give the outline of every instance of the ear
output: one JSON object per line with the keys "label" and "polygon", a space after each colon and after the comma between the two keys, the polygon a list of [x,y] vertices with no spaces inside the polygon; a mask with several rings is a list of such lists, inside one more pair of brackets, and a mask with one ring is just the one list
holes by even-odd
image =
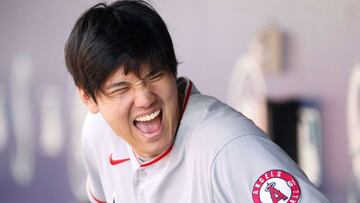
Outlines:
{"label": "ear", "polygon": [[98,106],[97,104],[81,87],[77,87],[79,95],[82,101],[87,107],[90,112],[95,114],[96,113],[100,110],[98,110]]}

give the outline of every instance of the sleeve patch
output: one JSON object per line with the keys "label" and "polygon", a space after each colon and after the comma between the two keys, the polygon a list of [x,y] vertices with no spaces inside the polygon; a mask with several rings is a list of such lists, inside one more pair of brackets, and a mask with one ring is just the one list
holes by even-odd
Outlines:
{"label": "sleeve patch", "polygon": [[256,181],[253,187],[252,191],[252,195],[254,203],[284,203],[282,202],[296,203],[299,201],[301,193],[300,188],[296,179],[289,173],[282,170],[270,170],[261,175]]}

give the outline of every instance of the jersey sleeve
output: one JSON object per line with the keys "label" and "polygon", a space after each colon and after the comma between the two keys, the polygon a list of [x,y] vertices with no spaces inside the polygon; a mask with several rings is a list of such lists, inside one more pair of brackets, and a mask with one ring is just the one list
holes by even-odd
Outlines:
{"label": "jersey sleeve", "polygon": [[284,151],[265,136],[259,136],[247,135],[235,138],[223,146],[214,159],[211,169],[211,178],[214,202],[252,202],[257,203],[264,202],[299,202],[326,203],[328,201],[309,180],[306,176],[288,156]]}
{"label": "jersey sleeve", "polygon": [[95,149],[93,137],[94,130],[92,128],[92,118],[90,118],[94,115],[88,114],[85,120],[82,132],[82,150],[84,161],[85,167],[87,171],[87,194],[90,201],[90,202],[97,203],[105,203],[105,197],[101,181],[98,170],[97,170],[95,157],[96,157],[93,150]]}

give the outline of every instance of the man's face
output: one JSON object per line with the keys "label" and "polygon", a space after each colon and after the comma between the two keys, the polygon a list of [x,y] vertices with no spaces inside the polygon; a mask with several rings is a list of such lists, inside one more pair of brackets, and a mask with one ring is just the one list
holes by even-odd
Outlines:
{"label": "man's face", "polygon": [[139,156],[146,157],[154,157],[160,154],[169,148],[173,143],[179,120],[179,103],[176,83],[176,79],[171,73],[165,72],[151,73],[147,65],[142,65],[140,78],[133,73],[124,74],[122,67],[110,77],[106,81],[102,88],[103,92],[97,98],[97,104],[92,103],[102,115],[117,135],[124,139],[135,151]]}

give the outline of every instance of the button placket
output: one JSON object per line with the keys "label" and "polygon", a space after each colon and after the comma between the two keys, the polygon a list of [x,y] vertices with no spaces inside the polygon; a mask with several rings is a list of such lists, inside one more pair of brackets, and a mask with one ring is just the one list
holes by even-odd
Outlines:
{"label": "button placket", "polygon": [[133,179],[134,188],[134,191],[137,197],[139,203],[141,202],[145,202],[144,188],[146,180],[147,174],[146,170],[143,168],[139,168],[135,171]]}
{"label": "button placket", "polygon": [[140,172],[139,170],[137,174],[138,178],[142,179],[146,178],[147,174],[145,170],[140,170]]}

